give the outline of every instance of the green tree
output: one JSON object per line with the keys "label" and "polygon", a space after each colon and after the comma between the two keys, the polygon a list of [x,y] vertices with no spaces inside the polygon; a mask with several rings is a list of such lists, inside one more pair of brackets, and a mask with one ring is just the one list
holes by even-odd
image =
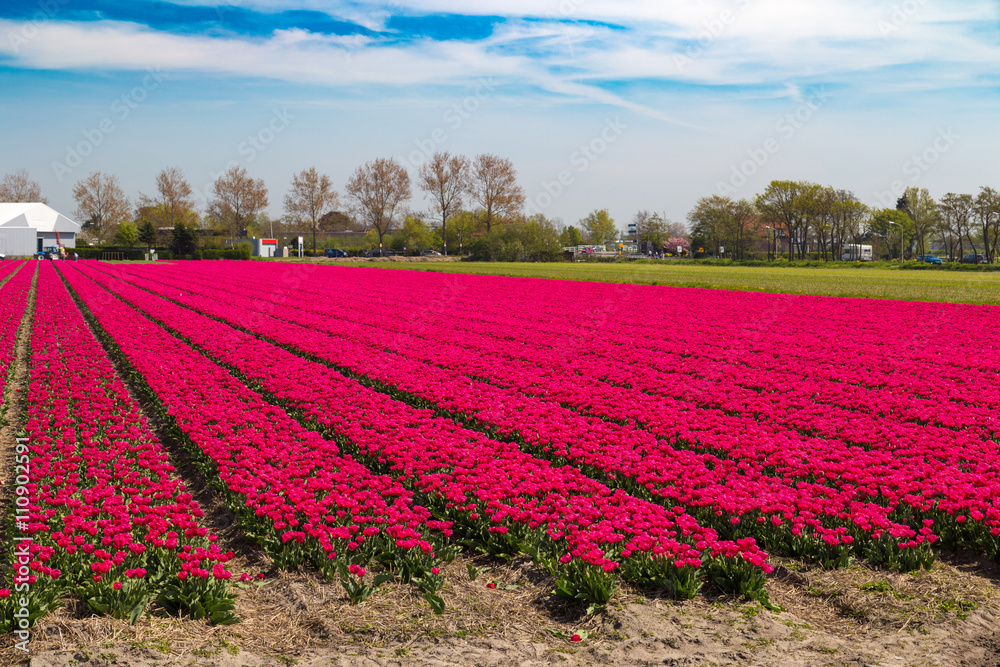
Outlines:
{"label": "green tree", "polygon": [[193,254],[197,248],[197,240],[194,231],[182,222],[179,221],[175,223],[172,235],[171,248],[175,257]]}
{"label": "green tree", "polygon": [[896,254],[904,252],[907,241],[911,239],[914,233],[913,221],[903,210],[884,208],[873,212],[872,216],[869,222],[869,229],[872,234],[883,239],[886,246],[883,250],[890,259],[901,255]]}
{"label": "green tree", "polygon": [[473,211],[459,211],[449,218],[449,224],[447,230],[447,239],[449,247],[459,249],[459,254],[467,251],[474,238],[483,228],[483,221]]}
{"label": "green tree", "polygon": [[151,221],[147,219],[142,222],[138,229],[138,233],[137,237],[138,241],[146,245],[148,250],[153,246],[156,241],[156,230]]}
{"label": "green tree", "polygon": [[575,247],[583,244],[583,237],[581,231],[575,226],[571,225],[564,228],[560,234],[559,241],[562,245],[562,247]]}
{"label": "green tree", "polygon": [[389,246],[395,250],[404,251],[408,253],[419,253],[425,250],[432,249],[440,244],[440,237],[421,219],[409,215],[405,218],[401,229],[391,235]]}
{"label": "green tree", "polygon": [[613,218],[611,218],[607,209],[600,209],[592,212],[579,222],[587,233],[589,243],[596,245],[602,245],[609,241],[617,240],[619,233]]}
{"label": "green tree", "polygon": [[138,230],[135,224],[128,221],[119,224],[114,235],[114,241],[117,245],[129,248],[134,246],[138,239]]}
{"label": "green tree", "polygon": [[804,257],[810,224],[816,213],[816,207],[820,189],[818,185],[802,181],[781,181],[775,180],[770,183],[762,194],[757,195],[754,204],[764,223],[769,224],[776,228],[785,230],[788,241],[789,260],[792,258],[793,248],[798,250],[799,257]]}
{"label": "green tree", "polygon": [[900,209],[909,216],[913,224],[913,233],[917,243],[918,254],[925,255],[925,240],[935,227],[939,226],[941,213],[937,204],[926,188],[921,189],[911,187],[906,189],[899,203],[903,207]]}

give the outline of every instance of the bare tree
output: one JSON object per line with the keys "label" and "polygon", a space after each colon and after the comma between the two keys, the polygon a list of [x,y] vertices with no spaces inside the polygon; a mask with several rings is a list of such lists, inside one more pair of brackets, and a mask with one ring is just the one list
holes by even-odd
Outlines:
{"label": "bare tree", "polygon": [[379,158],[356,169],[346,184],[345,188],[355,214],[378,233],[380,248],[382,245],[384,236],[389,232],[393,224],[396,210],[401,203],[410,200],[410,180],[405,168],[392,158]]}
{"label": "bare tree", "polygon": [[490,231],[493,223],[519,214],[525,200],[523,189],[517,183],[517,174],[511,161],[491,154],[481,154],[476,157],[473,163],[470,193],[483,209],[486,232]]}
{"label": "bare tree", "polygon": [[940,221],[940,209],[926,188],[920,189],[911,186],[905,190],[902,199],[904,203],[904,210],[914,222],[914,233],[916,237],[918,248],[918,254],[925,255],[925,238]]}
{"label": "bare tree", "polygon": [[439,152],[434,154],[429,162],[422,165],[419,174],[419,186],[434,199],[434,209],[441,217],[444,255],[447,255],[447,219],[462,207],[462,195],[468,191],[471,184],[471,177],[469,171],[469,161],[465,156]]}
{"label": "bare tree", "polygon": [[42,196],[40,185],[31,179],[27,170],[21,170],[5,174],[0,184],[0,201],[11,203],[48,203],[47,199]]}
{"label": "bare tree", "polygon": [[339,197],[327,175],[318,173],[315,167],[311,167],[293,176],[291,188],[284,198],[284,209],[286,219],[297,224],[309,223],[312,231],[313,241],[313,253],[317,248],[316,235],[320,222],[324,215],[329,209],[337,207]]}
{"label": "bare tree", "polygon": [[170,167],[160,171],[156,178],[158,197],[152,198],[140,193],[139,200],[137,204],[138,213],[137,217],[145,218],[159,226],[168,226],[172,227],[179,221],[185,222],[189,221],[195,211],[195,202],[192,196],[192,188],[178,168]]}
{"label": "bare tree", "polygon": [[130,205],[119,184],[117,176],[96,171],[74,185],[73,196],[77,204],[75,215],[83,221],[83,226],[89,229],[98,241],[103,243],[109,235],[120,222],[130,218]]}
{"label": "bare tree", "polygon": [[248,177],[245,169],[234,165],[213,183],[213,196],[208,205],[208,213],[218,220],[230,233],[231,237],[239,236],[255,222],[257,217],[268,205],[268,192],[263,179],[255,179]]}

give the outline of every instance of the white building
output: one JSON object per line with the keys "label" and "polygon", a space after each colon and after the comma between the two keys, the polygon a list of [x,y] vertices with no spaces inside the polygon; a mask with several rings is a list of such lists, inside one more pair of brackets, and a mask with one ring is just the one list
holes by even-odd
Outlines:
{"label": "white building", "polygon": [[66,248],[76,248],[76,238],[82,226],[43,203],[0,203],[0,253],[8,257],[21,256],[30,256],[46,247],[61,245]]}

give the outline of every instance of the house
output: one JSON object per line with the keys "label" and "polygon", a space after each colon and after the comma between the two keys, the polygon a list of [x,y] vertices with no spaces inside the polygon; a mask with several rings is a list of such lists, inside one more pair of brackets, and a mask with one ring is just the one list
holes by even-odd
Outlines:
{"label": "house", "polygon": [[0,203],[0,253],[8,257],[17,256],[30,256],[48,247],[61,245],[66,248],[75,248],[77,236],[82,226],[43,203]]}

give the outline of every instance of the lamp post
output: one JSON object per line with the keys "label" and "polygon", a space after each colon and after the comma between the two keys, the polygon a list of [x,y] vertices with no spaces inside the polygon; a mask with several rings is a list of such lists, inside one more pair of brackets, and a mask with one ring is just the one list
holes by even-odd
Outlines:
{"label": "lamp post", "polygon": [[[771,250],[772,238],[768,238],[768,251],[769,261],[772,261]],[[771,237],[772,236],[773,238],[773,228],[770,226],[765,226],[765,228],[772,231]]]}

